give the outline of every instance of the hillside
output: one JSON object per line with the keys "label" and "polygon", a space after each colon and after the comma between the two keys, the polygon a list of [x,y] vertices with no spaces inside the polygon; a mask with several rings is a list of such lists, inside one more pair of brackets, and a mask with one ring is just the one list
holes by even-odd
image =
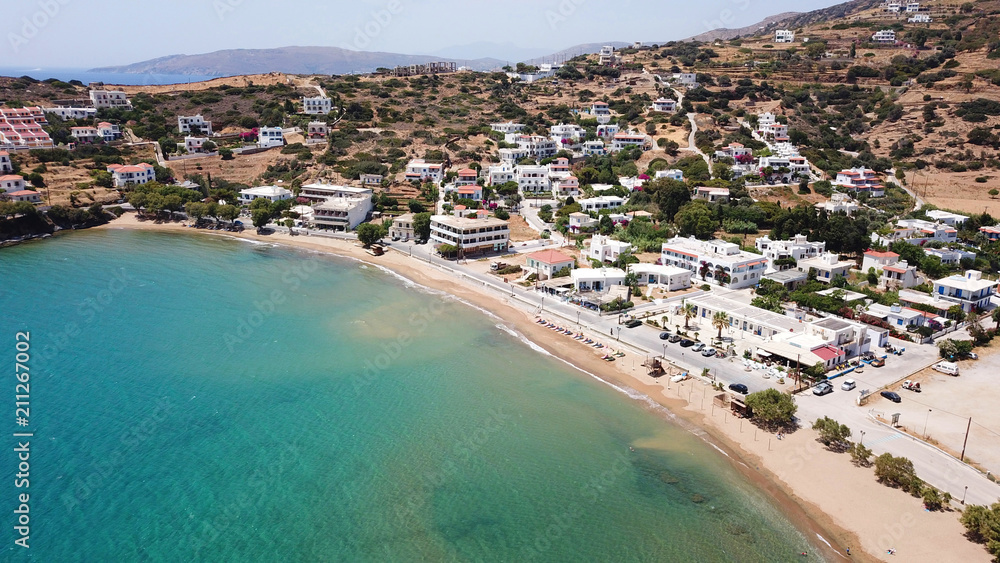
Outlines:
{"label": "hillside", "polygon": [[[323,74],[334,75],[373,72],[377,69],[439,61],[439,57],[378,52],[356,51],[334,47],[305,47],[291,46],[271,49],[233,49],[193,55],[173,55],[127,65],[97,68],[90,72],[102,72],[140,74],[178,74],[230,76],[276,72],[292,74]],[[465,66],[473,70],[491,70],[500,67],[507,63],[494,59],[478,59],[474,60],[454,60],[460,66]]]}

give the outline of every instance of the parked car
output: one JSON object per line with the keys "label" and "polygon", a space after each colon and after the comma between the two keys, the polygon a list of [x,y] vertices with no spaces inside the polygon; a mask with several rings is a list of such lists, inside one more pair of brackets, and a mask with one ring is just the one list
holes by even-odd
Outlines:
{"label": "parked car", "polygon": [[824,382],[826,381],[820,383],[813,387],[812,391],[814,395],[821,396],[833,392],[833,386],[828,382]]}
{"label": "parked car", "polygon": [[900,395],[892,391],[885,390],[880,393],[881,396],[895,403],[900,403],[901,399]]}
{"label": "parked car", "polygon": [[692,340],[688,339],[684,339],[680,341],[680,346],[683,347],[689,347],[694,346],[695,342]]}
{"label": "parked car", "polygon": [[717,351],[713,348],[706,348],[700,353],[705,357],[711,357],[715,355]]}
{"label": "parked car", "polygon": [[678,335],[674,334],[675,335],[671,335],[668,339],[668,342],[673,343],[677,343],[681,341],[682,337]]}
{"label": "parked car", "polygon": [[876,358],[878,359],[873,360],[870,365],[874,367],[883,367],[885,364],[885,360],[881,358]]}
{"label": "parked car", "polygon": [[845,391],[849,391],[855,389],[857,383],[852,379],[847,379],[841,384],[841,389]]}
{"label": "parked car", "polygon": [[692,350],[697,352],[700,351],[704,350],[706,346],[704,343],[699,342],[693,346]]}
{"label": "parked car", "polygon": [[671,336],[669,332],[665,331],[659,334],[659,339],[662,340],[667,340]]}
{"label": "parked car", "polygon": [[734,391],[745,395],[749,393],[748,387],[746,385],[737,383],[732,383],[727,387],[732,391]]}
{"label": "parked car", "polygon": [[643,324],[641,320],[635,319],[633,319],[624,324],[626,328],[634,328],[642,325]]}

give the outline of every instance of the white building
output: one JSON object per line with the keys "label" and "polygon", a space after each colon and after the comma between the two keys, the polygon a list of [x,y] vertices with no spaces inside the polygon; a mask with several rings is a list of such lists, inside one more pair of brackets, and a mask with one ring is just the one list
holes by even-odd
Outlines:
{"label": "white building", "polygon": [[585,213],[579,212],[569,214],[568,219],[568,227],[571,232],[576,233],[585,232],[596,228],[599,224],[598,220]]}
{"label": "white building", "polygon": [[671,76],[671,81],[686,87],[691,88],[698,86],[697,77],[696,73],[676,73]]}
{"label": "white building", "polygon": [[492,186],[498,186],[508,182],[515,181],[516,175],[515,167],[508,163],[495,164],[488,167],[486,177],[487,185]]}
{"label": "white building", "polygon": [[21,191],[25,189],[25,185],[24,178],[19,175],[5,175],[0,177],[0,189],[2,189],[4,193],[8,193]]}
{"label": "white building", "polygon": [[628,264],[628,270],[636,275],[640,285],[658,285],[669,291],[678,291],[690,288],[692,283],[693,272],[686,269],[674,266],[639,263]]}
{"label": "white building", "polygon": [[283,133],[281,127],[260,127],[258,135],[258,147],[263,148],[278,147],[284,145]]}
{"label": "white building", "polygon": [[52,113],[59,116],[62,120],[67,120],[71,119],[76,120],[88,120],[96,118],[97,108],[93,107],[56,107],[52,108],[44,108],[44,112],[48,113]]}
{"label": "white building", "polygon": [[422,182],[429,181],[435,183],[440,183],[444,177],[444,165],[439,163],[431,163],[427,162],[423,159],[413,159],[407,165],[405,175],[406,181],[416,180]]}
{"label": "white building", "polygon": [[107,122],[99,122],[97,128],[98,134],[104,142],[111,142],[120,139],[122,135],[118,125]]}
{"label": "white building", "polygon": [[958,232],[956,228],[949,225],[917,219],[899,219],[895,228],[885,236],[875,232],[870,235],[873,241],[886,246],[898,241],[904,241],[912,244],[923,245],[931,241],[937,241],[947,243],[954,243],[958,241]]}
{"label": "white building", "polygon": [[728,201],[730,197],[730,190],[726,188],[706,187],[702,186],[695,189],[694,199],[704,201],[711,203],[720,203]]}
{"label": "white building", "polygon": [[838,254],[828,252],[816,257],[798,261],[797,268],[799,271],[808,273],[814,271],[816,275],[816,280],[825,283],[829,284],[838,276],[848,277],[850,271],[856,264],[852,261],[842,261]]}
{"label": "white building", "polygon": [[770,156],[759,158],[759,168],[763,173],[766,168],[771,168],[771,172],[770,177],[779,179],[787,183],[797,178],[802,177],[808,178],[810,174],[810,170],[808,162],[806,158],[801,156]]}
{"label": "white building", "polygon": [[511,166],[515,165],[522,160],[529,156],[528,151],[520,148],[502,148],[497,151],[500,162]]}
{"label": "white building", "polygon": [[550,249],[546,249],[528,255],[526,259],[526,268],[530,271],[536,272],[539,280],[550,279],[557,273],[564,269],[573,270],[576,264],[575,259],[556,250]]}
{"label": "white building", "polygon": [[858,193],[867,193],[874,197],[880,197],[884,195],[884,187],[878,175],[873,169],[859,168],[854,168],[840,171],[832,184],[842,186]]}
{"label": "white building", "polygon": [[394,240],[401,240],[405,242],[416,238],[413,224],[414,220],[414,213],[408,213],[394,218],[391,226],[389,230],[389,236]]}
{"label": "white building", "polygon": [[925,280],[918,274],[916,265],[910,265],[905,261],[901,261],[893,265],[885,266],[882,270],[882,274],[879,281],[879,286],[884,289],[895,290],[914,287],[921,284]]}
{"label": "white building", "polygon": [[896,32],[891,29],[885,29],[877,32],[873,34],[871,38],[873,42],[880,43],[895,43],[896,39]]}
{"label": "white building", "polygon": [[239,191],[239,204],[246,205],[257,199],[265,199],[274,202],[290,199],[292,198],[292,192],[284,188],[276,186],[263,186],[259,187],[250,188]]}
{"label": "white building", "polygon": [[959,265],[963,259],[975,260],[977,256],[975,252],[972,252],[961,249],[952,249],[942,248],[938,249],[932,248],[923,248],[925,255],[936,257],[940,260],[942,264],[953,266]]}
{"label": "white building", "polygon": [[608,209],[614,209],[623,206],[626,200],[623,198],[616,196],[600,196],[592,198],[581,199],[576,202],[581,205],[583,212],[598,211]]}
{"label": "white building", "polygon": [[602,156],[608,153],[603,141],[597,140],[584,142],[582,151],[585,156]]}
{"label": "white building", "polygon": [[519,190],[522,194],[535,194],[551,191],[551,184],[548,166],[526,165],[520,165],[515,168],[517,181]]}
{"label": "white building", "polygon": [[363,186],[380,186],[384,179],[383,175],[377,174],[361,174],[359,178],[360,181]]}
{"label": "white building", "polygon": [[178,129],[181,134],[189,134],[194,132],[200,135],[209,136],[213,134],[211,121],[207,120],[200,114],[192,116],[178,116]]}
{"label": "white building", "polygon": [[902,8],[901,3],[897,0],[891,0],[885,4],[885,11],[892,13],[899,13]]}
{"label": "white building", "polygon": [[826,250],[824,241],[810,242],[805,235],[798,234],[790,240],[772,240],[766,235],[756,240],[755,245],[758,251],[762,253],[769,261],[768,273],[790,268],[793,266],[775,266],[774,262],[778,260],[793,259],[797,261],[820,257]]}
{"label": "white building", "polygon": [[433,215],[431,219],[431,240],[437,245],[448,245],[458,247],[460,256],[485,252],[502,252],[507,250],[509,243],[509,227],[507,222],[496,218],[463,218],[445,215]]}
{"label": "white building", "polygon": [[613,66],[617,61],[617,57],[613,46],[606,45],[601,48],[599,52],[599,61],[600,65],[605,66]]}
{"label": "white building", "polygon": [[367,219],[373,209],[370,190],[366,190],[366,194],[361,195],[344,192],[345,187],[337,186],[344,193],[344,197],[332,197],[313,207],[313,223],[316,227],[347,231],[352,230]]}
{"label": "white building", "polygon": [[579,180],[574,176],[570,175],[566,176],[552,177],[552,192],[555,197],[564,198],[572,197],[577,198],[580,194],[580,189]]}
{"label": "white building", "polygon": [[77,127],[71,127],[71,136],[79,143],[94,143],[101,139],[96,127],[90,126],[81,126]]}
{"label": "white building", "polygon": [[655,112],[675,113],[677,106],[676,100],[661,97],[654,101],[650,109]]}
{"label": "white building", "polygon": [[351,199],[366,198],[370,201],[374,190],[367,188],[316,183],[304,185],[300,188],[298,197],[310,200],[312,202],[322,202],[333,199]]}
{"label": "white building", "polygon": [[587,254],[587,258],[603,262],[615,262],[624,253],[630,253],[632,249],[630,243],[615,240],[603,235],[596,235],[591,239]]}
{"label": "white building", "polygon": [[561,148],[556,141],[546,137],[534,135],[516,135],[512,139],[519,149],[524,152],[527,156],[538,160],[554,156]]}
{"label": "white building", "polygon": [[909,1],[905,6],[905,13],[915,13],[919,12],[920,8],[920,3],[916,1]]}
{"label": "white building", "polygon": [[155,171],[152,165],[145,163],[141,163],[136,165],[120,165],[116,164],[108,165],[106,170],[112,174],[114,187],[119,188],[131,185],[141,185],[155,180]]}
{"label": "white building", "polygon": [[131,110],[132,106],[125,92],[112,90],[90,90],[90,98],[95,108],[100,109],[120,108],[127,110]]}
{"label": "white building", "polygon": [[749,158],[752,158],[752,149],[749,148],[740,143],[735,142],[731,142],[728,146],[715,152],[715,158],[731,158],[738,162],[745,161]]}
{"label": "white building", "polygon": [[785,29],[780,29],[775,31],[775,35],[774,39],[775,43],[793,43],[794,41],[795,35],[793,31]]}
{"label": "white building", "polygon": [[995,286],[999,282],[983,279],[981,271],[969,270],[963,275],[956,274],[933,282],[933,295],[935,299],[947,301],[952,304],[960,305],[965,313],[970,313],[973,309],[980,310],[986,310],[990,308],[990,301],[995,292]]}
{"label": "white building", "polygon": [[861,207],[845,194],[837,192],[833,193],[829,201],[816,204],[816,207],[821,210],[824,210],[828,213],[837,213],[842,212],[850,216]]}
{"label": "white building", "polygon": [[618,124],[607,123],[598,125],[596,132],[596,136],[604,140],[611,140],[614,136],[620,132],[620,128]]}
{"label": "white building", "polygon": [[866,308],[866,314],[875,317],[888,323],[899,330],[904,330],[908,327],[913,326],[917,327],[922,326],[926,323],[927,317],[924,312],[915,309],[904,307],[897,303],[890,306],[873,303]]}
{"label": "white building", "polygon": [[928,14],[915,14],[907,20],[910,23],[932,23],[932,17]]}
{"label": "white building", "polygon": [[655,173],[655,179],[667,178],[678,181],[684,181],[683,171],[678,169],[669,169],[667,170],[660,170]]}
{"label": "white building", "polygon": [[896,253],[885,251],[877,251],[869,250],[864,253],[862,264],[861,271],[866,274],[872,269],[877,273],[886,267],[898,264],[900,256]]}
{"label": "white building", "polygon": [[18,191],[8,192],[6,195],[14,202],[18,202],[41,203],[41,197],[38,192],[31,190],[20,190]]}
{"label": "white building", "polygon": [[320,96],[318,97],[302,97],[302,113],[313,115],[324,115],[329,114],[332,110],[332,99]]}
{"label": "white building", "polygon": [[307,127],[307,138],[308,142],[324,142],[328,135],[329,127],[326,122],[320,121],[310,121]]}
{"label": "white building", "polygon": [[519,133],[526,128],[524,124],[509,122],[504,123],[495,123],[491,124],[491,129],[494,131],[505,134]]}
{"label": "white building", "polygon": [[617,286],[625,285],[626,271],[615,268],[602,268],[594,269],[584,268],[582,269],[574,269],[571,273],[571,277],[573,281],[574,289],[579,292],[591,291],[596,292],[604,292],[608,290],[613,286]]}
{"label": "white building", "polygon": [[652,145],[650,137],[646,135],[629,133],[619,133],[614,136],[611,149],[613,153],[628,148],[637,146],[647,151]]}
{"label": "white building", "polygon": [[580,141],[586,137],[586,130],[578,125],[572,124],[558,124],[550,127],[550,138],[561,147],[568,145],[578,145]]}
{"label": "white building", "polygon": [[9,153],[6,151],[0,151],[0,174],[8,173],[13,171],[13,165]]}
{"label": "white building", "polygon": [[202,137],[186,136],[183,143],[178,143],[178,148],[183,148],[188,153],[192,154],[202,152],[202,147],[204,143],[208,141],[208,137]]}
{"label": "white building", "polygon": [[596,119],[599,124],[606,124],[610,122],[611,118],[611,111],[608,104],[602,101],[595,101],[592,105],[590,113]]}
{"label": "white building", "polygon": [[970,217],[941,210],[932,210],[925,213],[932,220],[952,226],[958,226],[964,224]]}
{"label": "white building", "polygon": [[674,237],[662,245],[661,264],[676,266],[690,270],[705,281],[719,285],[725,285],[735,289],[757,285],[767,268],[768,259],[761,255],[742,251],[738,245],[720,240],[702,241],[693,238]]}

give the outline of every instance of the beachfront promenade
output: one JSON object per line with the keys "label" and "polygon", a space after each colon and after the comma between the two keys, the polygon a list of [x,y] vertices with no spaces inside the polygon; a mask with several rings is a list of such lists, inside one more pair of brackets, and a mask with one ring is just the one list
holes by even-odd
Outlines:
{"label": "beachfront promenade", "polygon": [[[664,357],[678,369],[700,379],[703,368],[709,368],[711,378],[724,384],[743,383],[753,392],[771,387],[783,389],[792,384],[778,385],[774,378],[765,379],[757,372],[745,371],[741,351],[753,348],[760,339],[748,333],[722,331],[724,336],[732,338],[739,357],[732,359],[706,358],[688,349],[658,339],[659,329],[643,325],[629,330],[620,324],[618,314],[604,315],[498,279],[494,276],[473,271],[435,255],[431,245],[393,242],[387,245],[403,254],[449,272],[506,300],[512,305],[537,313],[565,327],[584,331],[613,348],[626,347],[643,356]],[[964,496],[968,504],[989,504],[1000,501],[1000,486],[987,479],[983,474],[933,447],[875,421],[870,414],[871,407],[859,407],[855,403],[856,392],[842,392],[820,397],[807,392],[797,395],[798,415],[803,426],[808,426],[817,418],[829,416],[851,427],[854,440],[862,440],[877,455],[886,452],[911,459],[921,479],[961,500]],[[892,342],[909,350],[901,357],[890,357],[887,367],[880,370],[869,368],[865,373],[850,376],[858,382],[858,388],[876,389],[924,368],[937,359],[937,349],[929,346],[919,347],[910,343]],[[698,325],[694,318],[691,326],[697,326],[702,340],[708,341],[718,333],[712,326]],[[669,328],[685,322],[681,315],[670,315]],[[636,365],[637,374],[645,368]],[[580,353],[591,353],[582,347]]]}

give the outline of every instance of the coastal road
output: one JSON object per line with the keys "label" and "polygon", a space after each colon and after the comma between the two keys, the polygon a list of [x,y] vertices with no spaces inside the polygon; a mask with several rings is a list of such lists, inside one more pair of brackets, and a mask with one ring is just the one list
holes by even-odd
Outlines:
{"label": "coastal road", "polygon": [[[745,371],[741,356],[733,359],[706,358],[688,348],[658,340],[659,330],[645,325],[631,329],[619,324],[619,315],[603,315],[515,285],[502,283],[495,276],[469,271],[456,264],[434,256],[432,245],[406,245],[396,242],[388,245],[405,253],[412,251],[412,257],[452,271],[469,282],[513,299],[546,318],[570,329],[576,327],[611,348],[628,347],[640,354],[655,357],[663,356],[678,369],[699,377],[704,367],[709,369],[711,378],[724,384],[743,383],[753,392],[771,387],[782,388],[773,379],[764,379],[759,371]],[[857,407],[853,401],[856,392],[839,391],[841,379],[834,380],[837,391],[830,395],[819,397],[807,391],[797,395],[798,416],[803,427],[818,418],[829,416],[850,427],[858,440],[864,430],[864,444],[873,450],[876,456],[883,453],[906,457],[912,461],[919,476],[931,485],[948,492],[958,501],[966,495],[966,503],[987,504],[1000,500],[1000,486],[988,480],[983,474],[928,445],[876,422],[868,412],[874,407]],[[891,355],[886,369],[878,377],[906,376],[906,371],[916,371]],[[702,342],[711,339],[718,332],[701,319],[693,321],[689,333],[699,331]],[[732,338],[738,349],[752,347],[754,340],[743,334],[724,331],[723,336]],[[891,403],[883,401],[873,403],[875,410],[891,416]],[[685,324],[682,316],[669,314],[668,326],[672,333],[675,324]],[[855,376],[860,386],[877,375],[867,374]],[[875,389],[880,380],[871,382]],[[915,352],[911,347],[906,354]]]}

